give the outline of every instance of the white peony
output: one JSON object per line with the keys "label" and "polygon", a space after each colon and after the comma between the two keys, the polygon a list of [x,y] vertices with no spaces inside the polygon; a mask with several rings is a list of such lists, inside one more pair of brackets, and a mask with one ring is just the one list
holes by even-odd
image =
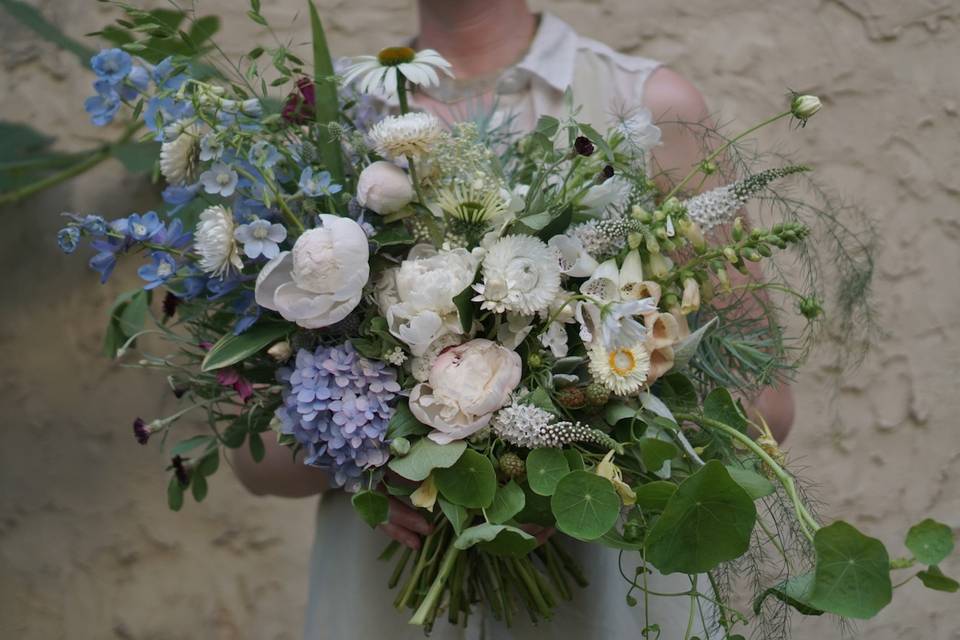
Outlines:
{"label": "white peony", "polygon": [[421,244],[414,247],[400,266],[386,271],[378,282],[377,293],[378,306],[387,319],[390,332],[410,347],[413,356],[422,356],[436,339],[449,334],[459,335],[463,333],[457,309],[453,299],[473,282],[479,259],[463,248],[439,252],[429,245]]}
{"label": "white peony", "polygon": [[398,211],[412,201],[414,196],[414,191],[409,177],[403,170],[390,162],[382,161],[376,161],[367,167],[360,173],[357,184],[357,200],[360,205],[382,215],[386,215]]}
{"label": "white peony", "polygon": [[465,438],[485,427],[490,421],[494,412],[509,403],[511,393],[520,382],[522,364],[519,354],[489,340],[477,339],[448,349],[437,357],[431,369],[428,381],[415,386],[411,392],[409,406],[416,419],[434,428],[428,437],[441,445]]}
{"label": "white peony", "polygon": [[360,225],[353,220],[328,214],[320,214],[321,226],[307,231],[297,239],[292,251],[284,251],[264,266],[257,279],[255,292],[257,304],[265,308],[277,311],[286,319],[306,328],[318,328],[331,325],[345,318],[360,303],[363,288],[369,279],[369,249],[367,237]]}
{"label": "white peony", "polygon": [[241,270],[243,265],[234,236],[236,227],[234,219],[230,210],[220,205],[216,205],[208,208],[200,214],[194,237],[194,249],[200,257],[199,266],[203,271],[222,278],[231,268]]}
{"label": "white peony", "polygon": [[548,308],[560,289],[560,264],[558,252],[533,236],[523,235],[509,235],[501,238],[489,248],[482,264],[483,284],[473,285],[478,294],[472,299],[482,303],[482,308],[499,313],[510,311],[525,315],[532,315]]}

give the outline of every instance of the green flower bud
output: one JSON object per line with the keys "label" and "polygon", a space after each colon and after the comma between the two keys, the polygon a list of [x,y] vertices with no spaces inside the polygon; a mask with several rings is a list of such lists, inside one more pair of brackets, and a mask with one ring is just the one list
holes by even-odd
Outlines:
{"label": "green flower bud", "polygon": [[743,238],[743,234],[744,230],[743,225],[743,221],[741,217],[737,217],[734,221],[732,228],[732,236],[735,241],[740,242]]}
{"label": "green flower bud", "polygon": [[739,256],[734,248],[730,247],[726,247],[723,249],[723,253],[726,258],[731,264],[737,264],[740,260]]}
{"label": "green flower bud", "polygon": [[819,98],[813,95],[806,95],[794,94],[790,107],[793,116],[804,123],[822,108],[822,104]]}
{"label": "green flower bud", "polygon": [[799,310],[802,315],[809,320],[813,320],[820,316],[823,312],[822,306],[817,298],[812,296],[801,299],[799,306]]}
{"label": "green flower bud", "polygon": [[389,447],[392,454],[401,457],[406,455],[409,453],[411,446],[409,441],[404,437],[398,437],[391,440]]}

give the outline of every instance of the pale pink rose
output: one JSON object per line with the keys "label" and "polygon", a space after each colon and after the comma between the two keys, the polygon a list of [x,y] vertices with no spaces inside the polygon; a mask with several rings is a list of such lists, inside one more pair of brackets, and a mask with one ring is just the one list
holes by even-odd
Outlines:
{"label": "pale pink rose", "polygon": [[417,419],[435,430],[428,436],[437,443],[444,444],[470,436],[488,424],[494,412],[509,403],[511,393],[521,381],[521,359],[517,353],[489,340],[476,339],[442,352],[434,362],[427,382],[418,384],[412,389],[409,402],[410,409]]}

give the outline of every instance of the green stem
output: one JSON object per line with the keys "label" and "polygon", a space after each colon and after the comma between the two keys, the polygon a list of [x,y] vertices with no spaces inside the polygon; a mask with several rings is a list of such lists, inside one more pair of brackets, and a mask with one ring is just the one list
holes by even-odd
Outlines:
{"label": "green stem", "polygon": [[448,547],[440,566],[439,572],[430,587],[425,597],[417,610],[409,621],[410,624],[423,626],[432,621],[436,607],[446,585],[446,581],[455,566],[461,550],[451,543]]}
{"label": "green stem", "polygon": [[537,608],[539,613],[546,618],[551,616],[552,611],[537,582],[531,574],[528,567],[519,559],[512,559],[511,564],[515,572],[523,583]]}
{"label": "green stem", "polygon": [[711,162],[727,149],[740,140],[754,132],[785,117],[792,115],[792,112],[789,110],[764,121],[750,128],[726,142],[718,148],[689,172],[681,181],[674,186],[671,190],[662,200],[665,201],[674,196],[696,175],[701,171],[701,166]]}
{"label": "green stem", "polygon": [[425,205],[425,199],[421,190],[417,174],[414,160],[411,156],[407,156],[408,166],[411,182],[416,194],[419,203]]}
{"label": "green stem", "polygon": [[396,71],[397,77],[397,86],[398,98],[401,114],[402,115],[409,113],[409,109],[406,86],[406,79],[398,67]]}

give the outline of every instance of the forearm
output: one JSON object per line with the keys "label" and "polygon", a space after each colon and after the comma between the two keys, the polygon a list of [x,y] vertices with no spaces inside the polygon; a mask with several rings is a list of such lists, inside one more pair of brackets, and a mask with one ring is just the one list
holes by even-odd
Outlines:
{"label": "forearm", "polygon": [[295,498],[315,495],[325,492],[329,487],[329,479],[324,471],[304,464],[302,452],[294,459],[291,449],[277,443],[272,433],[266,433],[264,439],[266,452],[263,460],[258,463],[253,460],[247,447],[242,447],[233,451],[231,458],[233,470],[243,486],[252,493],[259,496],[266,495]]}

